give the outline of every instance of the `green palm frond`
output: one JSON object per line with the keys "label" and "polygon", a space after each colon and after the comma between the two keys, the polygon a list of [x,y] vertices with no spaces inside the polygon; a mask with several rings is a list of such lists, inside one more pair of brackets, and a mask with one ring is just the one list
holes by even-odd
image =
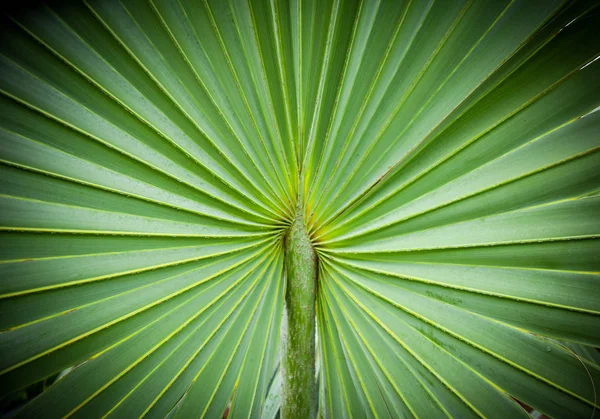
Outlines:
{"label": "green palm frond", "polygon": [[517,400],[551,417],[592,417],[600,408],[600,369],[596,347],[600,347],[600,111],[600,8],[595,0],[398,0],[91,0],[62,2],[51,0],[4,14],[0,47],[0,394],[6,396],[69,370],[16,413],[16,417],[223,417],[276,417],[286,392],[281,336],[290,271],[286,240],[290,226],[303,218],[317,259],[316,306],[318,415],[324,417],[527,417]]}

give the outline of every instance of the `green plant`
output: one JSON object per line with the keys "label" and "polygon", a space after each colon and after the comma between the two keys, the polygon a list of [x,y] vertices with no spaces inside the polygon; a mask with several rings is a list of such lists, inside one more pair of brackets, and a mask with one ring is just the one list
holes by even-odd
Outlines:
{"label": "green plant", "polygon": [[599,32],[600,16],[596,1],[520,0],[508,1],[246,0],[90,0],[34,6],[4,16],[0,56],[1,261],[0,302],[0,386],[5,396],[72,367],[19,412],[16,417],[198,417],[221,417],[229,405],[229,416],[273,417],[280,409],[283,417],[402,417],[514,417],[527,415],[514,398],[550,416],[590,418],[597,408],[600,373],[594,348],[600,344],[599,212],[600,208],[600,123]]}

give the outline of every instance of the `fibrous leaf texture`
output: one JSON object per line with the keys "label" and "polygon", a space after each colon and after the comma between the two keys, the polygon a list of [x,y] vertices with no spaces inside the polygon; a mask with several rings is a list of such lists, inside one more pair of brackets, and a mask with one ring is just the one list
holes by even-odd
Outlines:
{"label": "fibrous leaf texture", "polygon": [[3,15],[0,48],[0,391],[4,396],[71,369],[16,413],[16,418],[177,417],[276,417],[282,398],[282,326],[290,284],[289,228],[300,219],[317,279],[301,293],[312,296],[316,348],[314,413],[324,418],[367,417],[527,417],[517,400],[551,417],[590,418],[599,410],[600,371],[596,347],[600,346],[600,111],[600,11],[595,0],[109,0],[51,1],[14,9]]}

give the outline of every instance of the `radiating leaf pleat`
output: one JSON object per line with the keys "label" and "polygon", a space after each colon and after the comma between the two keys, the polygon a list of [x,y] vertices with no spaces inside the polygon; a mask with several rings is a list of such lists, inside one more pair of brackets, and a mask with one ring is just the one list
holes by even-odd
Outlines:
{"label": "radiating leaf pleat", "polygon": [[[453,305],[451,301],[437,300],[430,295],[419,297],[401,286],[393,287],[380,287],[378,279],[342,270],[352,282],[343,281],[344,287],[354,300],[370,307],[371,315],[393,331],[407,323],[411,329],[427,336],[430,340],[450,354],[465,361],[466,365],[475,365],[480,373],[497,386],[533,406],[539,405],[539,410],[560,415],[570,411],[583,417],[590,413],[595,403],[589,373],[595,382],[600,371],[591,364],[582,365],[580,361],[562,348],[547,341],[506,325],[469,312]],[[516,391],[515,384],[507,376],[497,374],[520,375],[519,382],[528,382],[526,388]],[[493,360],[493,374],[488,376],[487,364]],[[467,397],[483,394],[473,391],[464,393]],[[551,393],[556,394],[552,400],[539,395]],[[396,338],[408,343],[405,332]],[[476,347],[478,356],[472,359],[470,354]],[[393,310],[384,301],[391,303],[401,311]],[[489,330],[490,334],[481,334],[480,330]],[[462,380],[460,386],[472,380]],[[535,358],[530,356],[533,350],[536,354]],[[440,366],[435,370],[441,372]],[[469,351],[464,350],[468,345]]]}

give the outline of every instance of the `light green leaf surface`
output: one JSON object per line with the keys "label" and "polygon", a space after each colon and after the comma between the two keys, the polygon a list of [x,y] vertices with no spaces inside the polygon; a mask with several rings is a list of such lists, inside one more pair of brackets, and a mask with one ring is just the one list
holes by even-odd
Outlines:
{"label": "light green leaf surface", "polygon": [[2,18],[0,68],[0,393],[6,396],[68,369],[66,374],[17,412],[15,417],[151,417],[277,417],[283,398],[280,352],[286,278],[284,239],[299,202],[319,262],[316,298],[318,411],[321,418],[386,417],[528,417],[517,400],[550,417],[590,418],[600,410],[600,230],[600,82],[600,8],[595,0],[398,0],[75,0],[51,1],[9,10]]}

